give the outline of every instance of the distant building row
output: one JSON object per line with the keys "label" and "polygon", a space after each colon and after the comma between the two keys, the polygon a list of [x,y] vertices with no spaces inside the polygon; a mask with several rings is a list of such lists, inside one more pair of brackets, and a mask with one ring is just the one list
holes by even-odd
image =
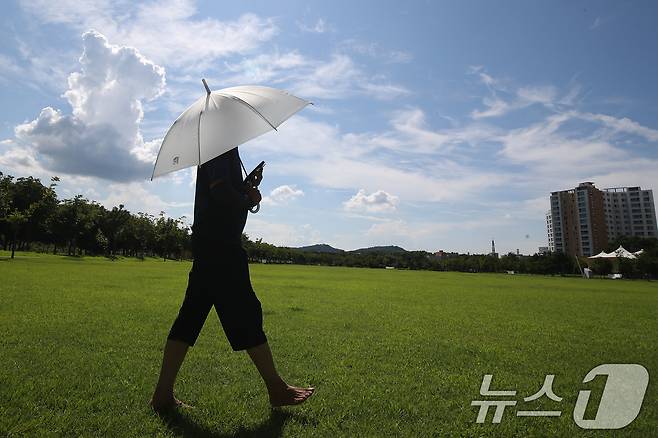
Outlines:
{"label": "distant building row", "polygon": [[603,190],[597,189],[592,182],[584,182],[574,189],[552,192],[550,197],[551,209],[546,215],[549,250],[573,255],[588,256],[594,255],[605,249],[609,242],[623,236],[658,237],[656,229],[656,215],[652,190],[643,190],[639,187],[607,188]]}

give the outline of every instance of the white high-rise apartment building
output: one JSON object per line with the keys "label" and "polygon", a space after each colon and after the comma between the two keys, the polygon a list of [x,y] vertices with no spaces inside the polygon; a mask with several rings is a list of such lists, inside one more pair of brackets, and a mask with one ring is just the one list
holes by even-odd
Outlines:
{"label": "white high-rise apartment building", "polygon": [[552,215],[551,211],[549,210],[546,214],[546,222],[548,237],[548,251],[551,252],[555,252],[555,245],[553,228]]}
{"label": "white high-rise apartment building", "polygon": [[656,229],[656,215],[652,190],[643,190],[639,187],[622,187],[618,188],[610,188],[604,189],[606,223],[610,241],[622,236],[657,237]]}
{"label": "white high-rise apartment building", "polygon": [[658,238],[655,209],[652,190],[643,190],[639,187],[624,187],[599,190],[590,182],[586,182],[573,189],[551,193],[551,209],[546,215],[548,246],[550,251],[576,255],[591,256],[605,248],[609,242],[624,236],[633,236],[649,238]]}

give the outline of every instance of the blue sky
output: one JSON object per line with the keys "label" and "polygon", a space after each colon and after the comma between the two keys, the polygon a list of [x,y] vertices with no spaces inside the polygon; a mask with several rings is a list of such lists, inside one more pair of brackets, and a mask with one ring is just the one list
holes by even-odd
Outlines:
{"label": "blue sky", "polygon": [[172,217],[193,216],[194,168],[151,182],[147,180],[161,140],[176,116],[204,92],[199,78],[206,77],[213,88],[256,83],[285,89],[315,103],[282,125],[280,129],[240,147],[247,168],[266,160],[262,212],[250,216],[246,233],[276,244],[295,246],[324,242],[343,249],[394,244],[410,249],[487,252],[493,237],[500,253],[517,250],[530,254],[546,244],[544,217],[550,191],[570,188],[582,181],[594,181],[598,187],[639,185],[645,188],[658,188],[658,50],[658,5],[654,2],[530,2],[448,1],[400,2],[300,2],[199,2],[179,0],[153,2],[79,1],[3,2],[0,32],[0,171],[18,176],[61,177],[59,196],[66,198],[79,193],[110,206],[123,203],[132,211],[165,212]]}

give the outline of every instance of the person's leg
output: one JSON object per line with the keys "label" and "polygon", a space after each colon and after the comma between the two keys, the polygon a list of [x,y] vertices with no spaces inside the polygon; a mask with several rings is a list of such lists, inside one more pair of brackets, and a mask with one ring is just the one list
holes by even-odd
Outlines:
{"label": "person's leg", "polygon": [[216,295],[215,308],[226,335],[234,351],[246,350],[261,376],[267,388],[271,405],[275,407],[303,403],[313,392],[315,388],[298,388],[288,385],[279,375],[275,367],[273,358],[263,328],[262,307],[251,285],[248,261],[246,253],[243,248],[233,248],[232,252],[223,265],[224,269],[224,282],[222,290]]}
{"label": "person's leg", "polygon": [[185,405],[175,398],[173,392],[175,380],[189,348],[189,344],[183,341],[168,339],[165,346],[160,374],[154,393],[151,400],[151,405],[155,410],[160,410],[175,406]]}
{"label": "person's leg", "polygon": [[314,393],[314,388],[310,387],[305,388],[290,386],[279,375],[275,367],[271,351],[267,342],[263,344],[246,349],[252,361],[258,370],[267,387],[271,406],[276,407],[300,404],[310,397]]}
{"label": "person's leg", "polygon": [[204,270],[195,266],[190,273],[186,293],[177,317],[170,330],[164,351],[160,375],[151,402],[152,407],[156,410],[161,410],[176,406],[188,406],[175,398],[173,390],[176,378],[190,346],[194,345],[212,305],[212,300],[207,296],[208,280]]}

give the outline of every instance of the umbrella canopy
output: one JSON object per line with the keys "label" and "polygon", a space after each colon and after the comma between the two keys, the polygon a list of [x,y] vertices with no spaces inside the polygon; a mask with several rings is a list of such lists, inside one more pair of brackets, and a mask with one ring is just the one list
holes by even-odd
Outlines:
{"label": "umbrella canopy", "polygon": [[587,257],[590,259],[600,258],[604,258],[608,257],[608,254],[604,251],[602,251],[598,254],[593,256]]}
{"label": "umbrella canopy", "polygon": [[310,103],[281,90],[262,86],[240,86],[223,89],[211,92],[204,79],[207,94],[199,99],[180,115],[167,132],[160,148],[153,171],[152,178],[195,165],[203,164],[237,146],[278,127],[283,122]]}

